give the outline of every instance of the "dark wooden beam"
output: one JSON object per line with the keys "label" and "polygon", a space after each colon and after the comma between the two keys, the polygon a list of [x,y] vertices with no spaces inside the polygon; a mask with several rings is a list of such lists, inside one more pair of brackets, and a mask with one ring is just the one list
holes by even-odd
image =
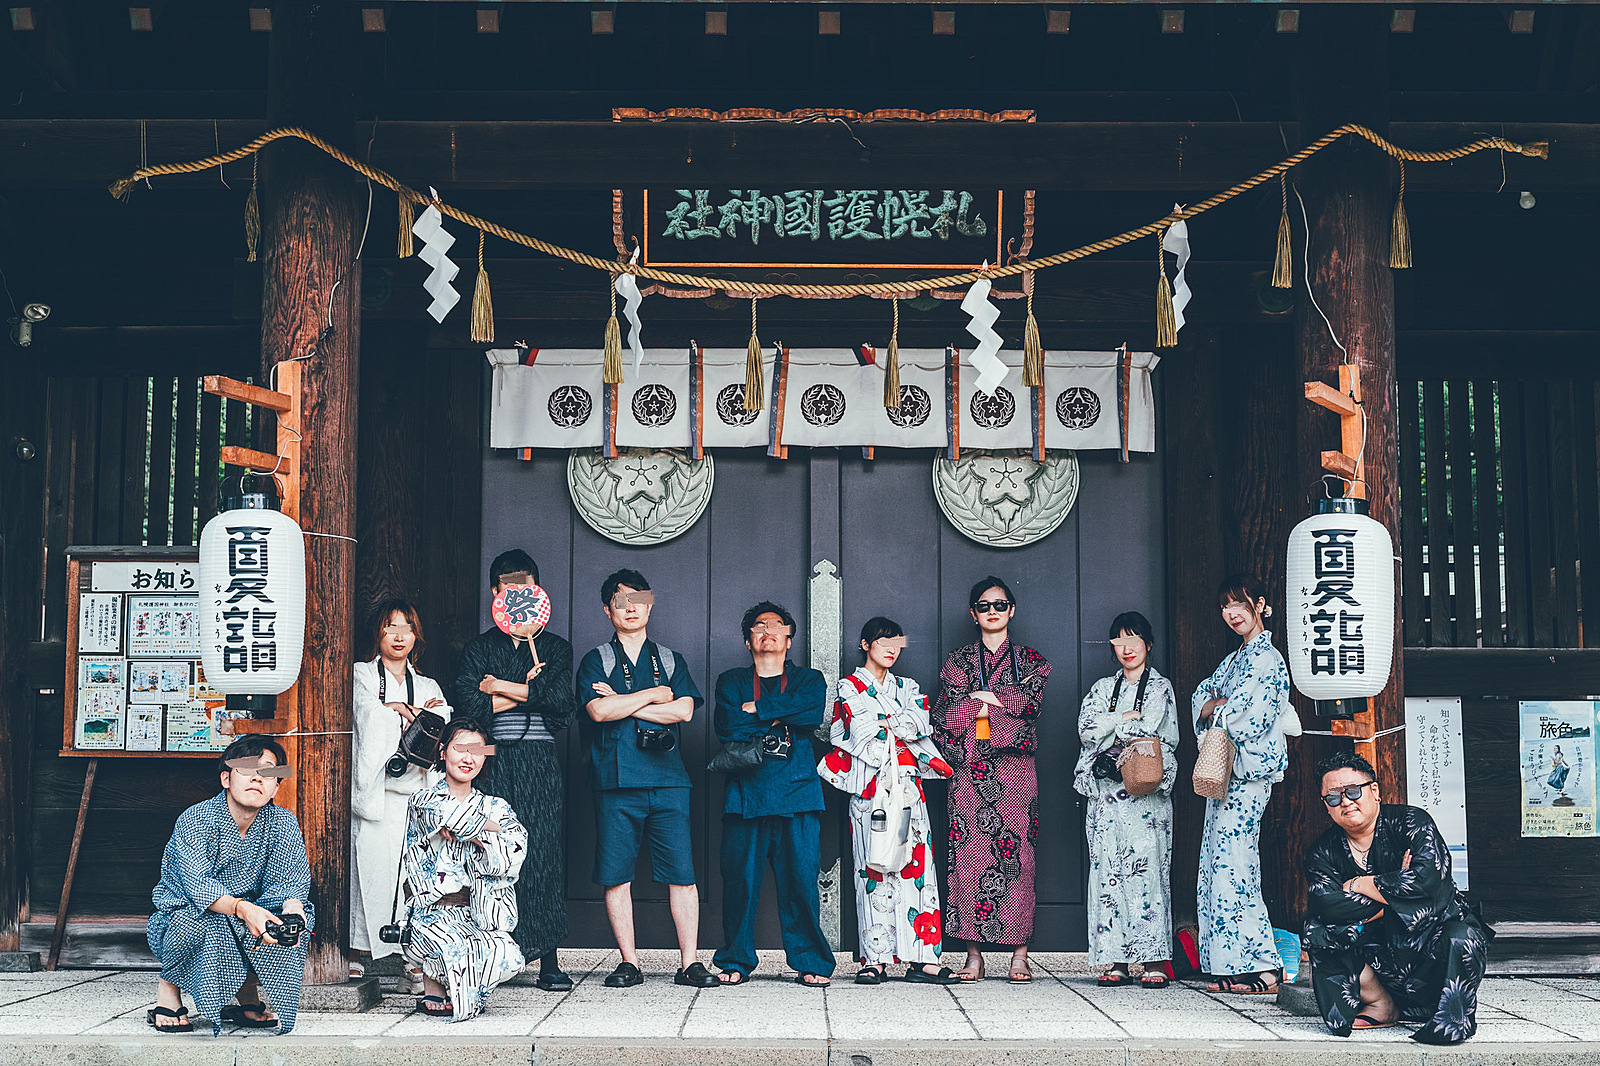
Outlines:
{"label": "dark wooden beam", "polygon": [[[941,184],[1058,190],[1214,191],[1227,187],[1285,157],[1284,143],[1300,144],[1296,124],[1271,122],[1186,122],[1008,123],[960,122],[788,123],[759,121],[724,123],[685,120],[668,122],[382,122],[371,162],[411,185],[458,189],[612,188],[617,186],[726,187],[838,184],[856,187],[920,187],[935,179]],[[142,164],[191,161],[246,142],[268,127],[257,120],[0,120],[0,188],[91,187],[106,185]],[[1394,124],[1393,141],[1410,148],[1450,148],[1487,134],[1552,143],[1549,161],[1506,155],[1504,181],[1515,188],[1594,188],[1600,185],[1600,126],[1583,124],[1431,122]],[[1413,165],[1408,176],[1409,188],[1493,190],[1501,185],[1501,153],[1491,151],[1451,164]],[[169,186],[216,182],[217,170],[153,179]],[[244,159],[223,169],[229,182],[248,183],[251,163]],[[346,142],[366,141],[371,124],[356,124]]]}

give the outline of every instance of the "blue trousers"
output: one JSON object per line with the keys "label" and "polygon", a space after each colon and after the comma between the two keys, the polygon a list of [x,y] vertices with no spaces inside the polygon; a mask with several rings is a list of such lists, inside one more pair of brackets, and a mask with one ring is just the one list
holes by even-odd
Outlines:
{"label": "blue trousers", "polygon": [[712,961],[719,968],[750,974],[759,963],[754,942],[756,918],[766,869],[770,863],[774,875],[782,939],[789,967],[801,973],[832,975],[836,963],[820,927],[817,879],[820,866],[820,814],[814,811],[785,816],[779,815],[748,818],[733,816],[724,817],[720,864],[723,883],[723,918],[725,947],[716,952]]}

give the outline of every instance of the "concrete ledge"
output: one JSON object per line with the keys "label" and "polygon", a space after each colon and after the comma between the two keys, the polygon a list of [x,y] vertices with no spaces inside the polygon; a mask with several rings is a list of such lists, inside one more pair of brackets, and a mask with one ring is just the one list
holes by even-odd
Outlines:
{"label": "concrete ledge", "polygon": [[1291,1015],[1316,1018],[1321,1016],[1312,989],[1303,985],[1280,985],[1277,995],[1276,1002],[1278,1007]]}
{"label": "concrete ledge", "polygon": [[379,979],[373,975],[358,980],[337,984],[320,985],[308,984],[303,987],[299,1008],[300,1013],[347,1013],[364,1012],[381,1003],[382,995]]}
{"label": "concrete ledge", "polygon": [[530,1041],[481,1038],[454,1041],[381,1038],[264,1037],[259,1035],[212,1038],[208,1032],[146,1039],[116,1039],[85,1037],[34,1038],[18,1037],[0,1038],[0,1061],[33,1064],[69,1063],[73,1066],[319,1066],[430,1066],[469,1061],[475,1066],[531,1066],[535,1056]]}
{"label": "concrete ledge", "polygon": [[0,972],[14,973],[23,972],[38,972],[42,970],[42,964],[41,953],[36,951],[19,951],[15,952],[0,952]]}

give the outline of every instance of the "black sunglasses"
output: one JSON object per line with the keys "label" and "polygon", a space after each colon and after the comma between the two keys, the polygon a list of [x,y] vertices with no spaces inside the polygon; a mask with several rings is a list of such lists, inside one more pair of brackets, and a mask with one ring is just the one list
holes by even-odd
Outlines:
{"label": "black sunglasses", "polygon": [[1352,802],[1359,802],[1366,787],[1377,784],[1375,781],[1370,780],[1325,794],[1321,798],[1329,808],[1336,808],[1346,799]]}
{"label": "black sunglasses", "polygon": [[980,613],[987,613],[991,611],[1002,613],[1014,606],[1014,602],[1005,598],[991,601],[985,600],[976,601],[970,605],[973,611]]}

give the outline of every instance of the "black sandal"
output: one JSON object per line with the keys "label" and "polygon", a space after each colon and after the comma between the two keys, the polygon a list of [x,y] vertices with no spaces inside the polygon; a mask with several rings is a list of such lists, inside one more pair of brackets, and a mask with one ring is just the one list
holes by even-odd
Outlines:
{"label": "black sandal", "polygon": [[[187,1017],[188,1013],[187,1008],[181,1006],[175,1009],[158,1006],[147,1011],[147,1019],[150,1026],[161,1032],[170,1033],[184,1033],[193,1031],[194,1027]],[[157,1022],[158,1017],[181,1019],[181,1024],[173,1025],[162,1025]]]}
{"label": "black sandal", "polygon": [[[810,988],[825,988],[831,985],[831,979],[825,975],[807,972],[799,972],[795,979],[795,983]],[[813,977],[817,980],[807,980]]]}
{"label": "black sandal", "polygon": [[446,997],[435,995],[425,995],[418,998],[416,1002],[415,1011],[432,1016],[454,1015],[453,1005]]}
{"label": "black sandal", "polygon": [[961,979],[949,967],[943,967],[932,973],[922,968],[922,964],[912,964],[904,976],[905,981],[913,983],[926,983],[938,985],[948,985],[961,983]]}
{"label": "black sandal", "polygon": [[261,1029],[278,1027],[280,1023],[276,1016],[270,1019],[262,1018],[249,1018],[248,1014],[266,1014],[270,1008],[261,1003],[231,1005],[223,1007],[220,1013],[220,1022],[240,1028]]}
{"label": "black sandal", "polygon": [[1143,975],[1139,983],[1145,989],[1163,989],[1168,987],[1170,982],[1164,972],[1147,970]]}
{"label": "black sandal", "polygon": [[1237,975],[1217,978],[1213,983],[1215,987],[1208,987],[1206,991],[1240,995],[1277,995],[1280,985],[1277,980],[1269,987],[1264,979],[1270,976],[1276,977],[1276,971],[1263,971],[1257,973]]}
{"label": "black sandal", "polygon": [[1131,982],[1131,975],[1125,971],[1113,969],[1099,976],[1096,983],[1100,987],[1121,987]]}
{"label": "black sandal", "polygon": [[726,969],[718,972],[717,977],[724,986],[741,986],[750,979],[748,974],[734,969]]}
{"label": "black sandal", "polygon": [[861,968],[854,978],[855,984],[868,985],[877,985],[883,983],[885,976],[883,967],[878,965],[869,965]]}

